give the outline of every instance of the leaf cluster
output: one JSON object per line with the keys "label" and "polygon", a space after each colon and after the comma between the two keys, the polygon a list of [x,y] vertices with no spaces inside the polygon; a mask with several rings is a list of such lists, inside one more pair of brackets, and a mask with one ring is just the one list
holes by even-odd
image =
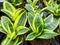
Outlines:
{"label": "leaf cluster", "polygon": [[[1,45],[4,45],[2,44],[7,45],[20,45],[18,44],[22,43],[23,39],[22,35],[27,33],[28,31],[28,35],[26,36],[26,40],[28,40],[28,41],[36,39],[36,38],[41,39],[49,39],[53,38],[58,35],[60,34],[56,32],[53,31],[59,26],[59,31],[60,29],[60,19],[56,17],[59,16],[60,16],[60,12],[59,14],[60,10],[60,5],[58,4],[53,0],[49,0],[49,2],[48,2],[45,0],[44,1],[44,5],[45,3],[46,7],[42,9],[41,10],[37,4],[38,0],[26,0],[27,3],[22,10],[22,8],[17,8],[13,6],[15,5],[19,4],[18,5],[22,3],[24,1],[22,0],[7,0],[9,1],[4,1],[3,4],[3,9],[1,11],[6,14],[6,16],[2,16],[0,22],[0,32],[4,33],[5,35],[6,33],[6,38],[2,41]],[[43,14],[42,14],[44,10],[48,10],[51,14],[45,18],[43,18]],[[25,26],[27,25],[28,25],[29,23],[29,27]],[[27,22],[28,24],[26,24]]]}

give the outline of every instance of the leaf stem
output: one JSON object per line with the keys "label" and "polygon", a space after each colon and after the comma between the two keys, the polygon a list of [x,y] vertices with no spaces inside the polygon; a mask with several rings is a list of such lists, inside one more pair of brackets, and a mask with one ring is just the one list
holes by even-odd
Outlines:
{"label": "leaf stem", "polygon": [[39,11],[39,15],[40,14],[45,10],[48,8],[46,7],[44,8],[43,9]]}

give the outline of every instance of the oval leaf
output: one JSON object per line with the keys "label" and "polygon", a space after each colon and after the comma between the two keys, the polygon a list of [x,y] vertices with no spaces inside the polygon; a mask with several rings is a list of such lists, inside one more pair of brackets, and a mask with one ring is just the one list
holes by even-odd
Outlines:
{"label": "oval leaf", "polygon": [[5,34],[6,34],[6,31],[2,28],[1,21],[0,22],[0,32],[1,32]]}
{"label": "oval leaf", "polygon": [[59,23],[58,19],[54,18],[52,22],[49,24],[45,25],[45,29],[54,30],[56,29]]}
{"label": "oval leaf", "polygon": [[20,14],[17,19],[16,19],[14,24],[15,28],[21,26],[25,26],[27,20],[27,16],[26,12],[24,12]]}
{"label": "oval leaf", "polygon": [[4,16],[2,16],[1,19],[1,23],[4,30],[8,33],[13,33],[14,32],[14,28],[12,23],[8,17]]}
{"label": "oval leaf", "polygon": [[51,23],[52,21],[53,23],[53,14],[50,15],[46,18],[44,19],[45,25],[45,26]]}
{"label": "oval leaf", "polygon": [[20,13],[24,10],[22,9],[16,9],[16,10],[13,14],[12,20],[15,21],[18,16],[19,14],[20,16]]}
{"label": "oval leaf", "polygon": [[30,29],[26,27],[22,26],[20,26],[16,29],[17,31],[17,35],[21,35],[27,33],[29,30],[30,32]]}
{"label": "oval leaf", "polygon": [[3,5],[3,9],[6,9],[12,12],[14,12],[16,10],[14,6],[10,3],[8,1],[4,1]]}
{"label": "oval leaf", "polygon": [[[7,38],[3,40],[1,44],[1,45],[5,44],[3,45],[18,45],[16,44],[20,45],[18,44],[20,40],[18,36],[17,38],[13,40],[8,37],[5,37]],[[22,39],[21,38],[21,40],[22,40]]]}
{"label": "oval leaf", "polygon": [[8,11],[10,10],[2,9],[1,11],[5,13],[5,14],[11,18],[12,18],[12,12]]}
{"label": "oval leaf", "polygon": [[59,34],[57,33],[56,33],[50,30],[46,29],[44,29],[44,32],[37,38],[44,39],[49,39],[53,38]]}
{"label": "oval leaf", "polygon": [[27,37],[26,40],[30,40],[28,41],[33,40],[37,37],[37,34],[34,32],[30,33]]}
{"label": "oval leaf", "polygon": [[[35,30],[37,30],[37,28],[41,25],[43,25],[43,21],[42,17],[39,17],[41,16],[37,13],[34,18],[32,24],[35,32]],[[37,32],[37,31],[36,31],[36,32]]]}
{"label": "oval leaf", "polygon": [[30,4],[26,4],[25,8],[30,12],[34,12],[34,9]]}
{"label": "oval leaf", "polygon": [[32,2],[32,0],[27,0],[27,2],[31,4]]}
{"label": "oval leaf", "polygon": [[34,17],[34,15],[32,13],[28,12],[28,22],[32,30],[33,30],[32,24]]}

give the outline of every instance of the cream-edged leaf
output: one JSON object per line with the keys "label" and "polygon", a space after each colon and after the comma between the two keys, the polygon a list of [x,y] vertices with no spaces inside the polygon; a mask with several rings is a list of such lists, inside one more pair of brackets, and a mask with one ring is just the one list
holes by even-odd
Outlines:
{"label": "cream-edged leaf", "polygon": [[56,29],[59,23],[58,19],[54,18],[52,22],[49,24],[45,25],[45,29],[54,30]]}
{"label": "cream-edged leaf", "polygon": [[29,34],[28,34],[26,38],[26,40],[30,40],[28,41],[34,40],[37,36],[38,35],[34,32],[33,32]]}
{"label": "cream-edged leaf", "polygon": [[37,38],[44,39],[49,39],[53,38],[58,35],[58,33],[51,31],[53,30],[44,29],[44,32]]}
{"label": "cream-edged leaf", "polygon": [[29,30],[30,32],[30,29],[26,27],[22,26],[18,26],[20,27],[17,27],[16,31],[17,29],[17,35],[21,35],[27,33]]}
{"label": "cream-edged leaf", "polygon": [[14,6],[10,3],[8,1],[4,1],[3,4],[3,9],[6,9],[12,12],[14,12],[16,10]]}
{"label": "cream-edged leaf", "polygon": [[37,33],[37,28],[41,25],[43,25],[43,21],[42,17],[39,17],[41,16],[37,13],[34,18],[32,24],[34,31],[36,30]]}
{"label": "cream-edged leaf", "polygon": [[[13,23],[12,23],[8,17],[4,16],[2,16],[1,19],[1,24],[3,28],[7,33],[13,33],[14,31]],[[9,31],[10,32],[8,32],[8,31]]]}
{"label": "cream-edged leaf", "polygon": [[25,26],[27,19],[27,14],[28,13],[25,12],[21,13],[15,21],[14,26],[15,28],[21,26]]}

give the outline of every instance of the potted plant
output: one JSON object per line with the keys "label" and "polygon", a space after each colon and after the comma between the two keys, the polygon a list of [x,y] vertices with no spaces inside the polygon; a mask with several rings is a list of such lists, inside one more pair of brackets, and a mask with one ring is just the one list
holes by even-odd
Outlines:
{"label": "potted plant", "polygon": [[[44,11],[46,8],[40,9],[40,10],[38,10],[39,8],[36,9],[35,8],[34,6],[32,6],[33,4],[29,3],[25,5],[26,10],[28,11],[28,21],[31,28],[31,30],[34,30],[32,33],[27,36],[27,40],[30,40],[30,39],[35,41],[32,41],[33,43],[32,45],[35,45],[35,44],[40,44],[40,42],[39,41],[33,40],[39,36],[34,37],[34,38],[31,35],[35,36],[34,34],[34,32],[37,33],[37,31],[34,31],[38,29],[32,29],[32,28],[35,28],[35,27],[33,27],[34,25],[33,25],[33,22],[35,21],[35,18],[34,18],[36,14],[37,16],[40,15],[39,17],[43,18],[41,16],[43,16],[41,13]],[[46,18],[42,20],[44,22],[43,24],[44,24],[44,28],[49,30],[55,30],[57,27],[59,23],[59,21],[56,18],[53,18],[53,16],[51,15]],[[44,44],[41,44],[41,45],[44,45],[45,44],[45,45],[47,45],[49,41],[47,41],[46,40],[45,41],[43,40],[43,41],[41,41],[41,43],[43,42],[46,42]],[[29,39],[29,36],[31,36],[31,38]],[[36,20],[37,23],[39,20]],[[36,35],[39,35],[39,34],[36,34]],[[47,24],[45,25],[45,23]],[[40,24],[37,24],[40,25]],[[55,22],[55,21],[57,21]],[[41,22],[41,23],[43,23]],[[35,42],[37,42],[35,43]],[[36,6],[36,5],[35,6]],[[33,21],[34,20],[34,21]],[[45,22],[44,21],[45,21]],[[37,26],[38,27],[38,26]],[[42,26],[43,27],[43,26]],[[43,29],[44,30],[44,29]],[[40,33],[41,34],[41,33]],[[40,36],[41,36],[41,35]],[[48,36],[49,37],[49,36]],[[31,38],[32,38],[32,39]],[[51,39],[51,38],[50,38]],[[39,43],[38,43],[39,42]],[[47,43],[46,43],[47,42]]]}
{"label": "potted plant", "polygon": [[[60,12],[59,14],[60,10],[60,4],[57,4],[57,2],[53,0],[49,0],[49,2],[45,1],[44,2],[47,8],[46,9],[55,16],[53,17],[56,18],[59,22],[59,26],[60,24]],[[55,38],[57,39],[56,40],[60,43],[60,38],[59,40],[60,36],[60,35]],[[59,30],[60,27],[60,25],[55,31],[56,31],[60,34],[60,30],[59,32],[60,28]]]}
{"label": "potted plant", "polygon": [[[55,38],[55,36],[59,35],[60,31],[59,30],[56,32],[53,31],[58,27],[59,24],[59,28],[60,30],[59,20],[60,22],[59,18],[56,18],[60,16],[59,11],[60,13],[59,9],[60,5],[59,5],[53,0],[49,0],[47,3],[47,0],[43,0],[43,1],[46,6],[47,7],[45,7],[41,9],[40,8],[38,4],[37,6],[37,2],[40,0],[26,0],[26,4],[24,4],[23,8],[19,7],[21,8],[17,8],[16,6],[21,6],[19,5],[23,4],[23,0],[7,0],[3,2],[3,9],[1,10],[4,14],[5,12],[5,16],[2,16],[0,22],[1,20],[0,25],[0,32],[4,33],[5,35],[6,33],[6,36],[2,42],[1,45],[4,45],[2,44],[7,45],[19,45],[19,44],[23,45],[24,39],[26,37],[26,40],[27,42],[28,40],[31,45],[40,45],[38,44],[43,45],[50,45],[51,39],[54,38]],[[43,18],[43,13],[45,9],[46,10],[47,10],[49,14],[50,12],[50,15],[46,16],[48,17]],[[26,36],[28,37],[25,36],[24,38],[23,35],[28,35]],[[26,26],[27,25],[29,26]],[[28,34],[25,34],[26,33]]]}
{"label": "potted plant", "polygon": [[[18,26],[18,27],[15,27],[15,25],[14,26],[10,19],[7,17],[6,16],[3,16],[1,17],[1,30],[0,31],[6,34],[6,38],[2,41],[1,45],[5,44],[4,45],[17,45],[17,44],[19,45],[22,42],[21,36],[18,36],[24,34],[29,31],[29,28],[27,28],[23,26]],[[17,26],[17,25],[16,25]],[[21,40],[21,41],[20,41]]]}
{"label": "potted plant", "polygon": [[[57,33],[53,32],[53,30],[49,30],[48,28],[46,28],[47,25],[50,24],[45,22],[44,21],[42,18],[39,14],[39,13],[36,13],[35,16],[30,13],[28,13],[28,22],[29,22],[32,31],[30,34],[28,34],[28,36],[26,38],[27,41],[31,41],[32,42],[32,45],[37,45],[38,43],[39,42],[39,44],[41,44],[41,45],[48,45],[50,43],[46,42],[47,40],[38,40],[36,38],[38,38],[38,39],[50,39],[58,35]],[[51,17],[52,15],[50,15]],[[45,21],[47,21],[46,19]],[[44,24],[47,24],[47,25]],[[36,40],[33,39],[36,39]],[[43,44],[43,43],[45,43]],[[36,40],[37,40],[37,41]],[[40,41],[40,42],[39,42]]]}
{"label": "potted plant", "polygon": [[[19,45],[23,40],[23,39],[22,35],[28,32],[29,30],[30,32],[29,28],[25,27],[25,26],[27,19],[26,11],[23,9],[19,10],[21,9],[16,9],[12,4],[6,1],[5,0],[3,4],[3,7],[2,11],[9,17],[3,16],[1,17],[1,21],[0,25],[1,23],[0,30],[1,32],[5,34],[6,34],[6,38],[2,41],[1,45],[4,45],[2,44],[7,45]],[[22,45],[23,45],[23,44],[22,43]]]}

